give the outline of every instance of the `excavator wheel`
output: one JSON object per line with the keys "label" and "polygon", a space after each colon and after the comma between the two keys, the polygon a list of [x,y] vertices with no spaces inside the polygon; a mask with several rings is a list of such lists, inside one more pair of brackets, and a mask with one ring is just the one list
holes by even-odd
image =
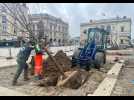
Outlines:
{"label": "excavator wheel", "polygon": [[100,69],[100,67],[102,67],[106,62],[106,56],[105,52],[97,52],[95,59],[95,63],[94,61],[95,67],[96,69]]}

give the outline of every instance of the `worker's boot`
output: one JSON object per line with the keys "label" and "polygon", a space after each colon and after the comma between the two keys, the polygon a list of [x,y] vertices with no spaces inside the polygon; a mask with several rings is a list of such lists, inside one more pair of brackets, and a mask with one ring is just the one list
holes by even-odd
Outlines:
{"label": "worker's boot", "polygon": [[31,68],[30,70],[30,74],[33,75],[34,75],[34,68]]}
{"label": "worker's boot", "polygon": [[12,86],[20,86],[23,85],[19,83],[15,80],[12,81]]}
{"label": "worker's boot", "polygon": [[26,81],[30,80],[28,77],[24,77],[24,81]]}
{"label": "worker's boot", "polygon": [[17,72],[14,77],[12,83],[13,87],[14,86],[17,84],[17,79],[19,78],[19,74],[21,73]]}
{"label": "worker's boot", "polygon": [[14,87],[17,83],[17,81],[15,80],[14,81],[13,79],[12,84]]}
{"label": "worker's boot", "polygon": [[24,81],[26,81],[30,80],[28,77],[24,77]]}
{"label": "worker's boot", "polygon": [[12,82],[12,86],[20,86],[22,84],[18,84],[17,80],[18,78],[19,77],[15,75],[15,76]]}
{"label": "worker's boot", "polygon": [[31,63],[30,74],[33,75],[34,75],[34,57],[32,57]]}

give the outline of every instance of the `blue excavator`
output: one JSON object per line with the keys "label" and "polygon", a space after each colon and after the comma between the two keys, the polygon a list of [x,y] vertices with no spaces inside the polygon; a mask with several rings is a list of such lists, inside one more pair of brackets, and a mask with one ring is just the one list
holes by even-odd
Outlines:
{"label": "blue excavator", "polygon": [[90,70],[91,67],[98,68],[96,69],[100,69],[101,66],[106,63],[106,52],[107,44],[108,36],[109,32],[103,29],[97,28],[89,28],[88,30],[84,32],[86,38],[87,37],[87,39],[85,39],[85,41],[84,45],[81,45],[84,47],[79,47],[74,53],[72,57],[72,67],[74,67],[79,66],[79,67],[84,69],[86,70]]}

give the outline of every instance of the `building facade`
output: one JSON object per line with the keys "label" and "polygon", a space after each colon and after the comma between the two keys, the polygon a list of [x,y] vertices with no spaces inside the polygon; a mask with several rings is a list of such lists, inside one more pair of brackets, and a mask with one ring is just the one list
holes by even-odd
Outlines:
{"label": "building facade", "polygon": [[[26,5],[26,3],[7,3],[7,5],[11,10],[10,12],[9,10],[9,9],[3,6],[1,2],[0,7],[0,40],[14,40],[14,39],[16,40],[18,36],[20,36],[22,32],[20,31],[24,30],[19,23],[15,18],[15,17],[12,16],[14,12],[15,14],[16,12],[16,10],[18,7],[21,8],[21,9],[28,18],[27,14],[28,16],[28,9]],[[11,11],[13,11],[13,12],[12,14]],[[19,29],[20,28],[22,29]]]}
{"label": "building facade", "polygon": [[73,37],[71,40],[71,44],[74,45],[79,45],[80,43],[80,37],[78,35],[77,37]]}
{"label": "building facade", "polygon": [[59,18],[57,18],[53,16],[46,14],[34,14],[30,17],[30,21],[31,19],[32,21],[33,26],[32,24],[33,33],[38,37],[39,37],[43,38],[47,36],[48,38],[49,43],[52,45],[66,45],[66,44],[68,40],[68,27],[69,29],[68,23],[65,22]]}
{"label": "building facade", "polygon": [[127,18],[125,15],[123,18],[118,17],[111,19],[95,20],[90,20],[90,22],[88,23],[82,23],[80,26],[80,32],[81,34],[80,39],[80,43],[83,44],[86,38],[85,34],[84,36],[84,31],[88,29],[89,28],[101,28],[106,30],[109,31],[108,42],[109,45],[113,45],[117,44],[120,47],[124,47],[129,46],[131,39],[131,18]]}

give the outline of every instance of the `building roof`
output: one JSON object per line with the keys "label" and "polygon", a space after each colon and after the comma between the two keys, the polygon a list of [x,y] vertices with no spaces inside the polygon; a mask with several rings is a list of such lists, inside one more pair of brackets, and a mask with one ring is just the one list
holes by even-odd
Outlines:
{"label": "building roof", "polygon": [[119,22],[123,22],[124,20],[124,22],[128,21],[131,22],[131,18],[127,18],[125,17],[123,18],[118,18],[106,19],[96,20],[92,20],[88,23],[81,23],[81,26],[90,25],[99,24],[106,23]]}
{"label": "building roof", "polygon": [[45,13],[41,13],[39,14],[32,14],[30,17],[30,18],[35,19],[43,18],[50,19],[54,21],[61,22],[65,24],[68,24],[65,22],[60,18],[58,18],[49,14]]}

